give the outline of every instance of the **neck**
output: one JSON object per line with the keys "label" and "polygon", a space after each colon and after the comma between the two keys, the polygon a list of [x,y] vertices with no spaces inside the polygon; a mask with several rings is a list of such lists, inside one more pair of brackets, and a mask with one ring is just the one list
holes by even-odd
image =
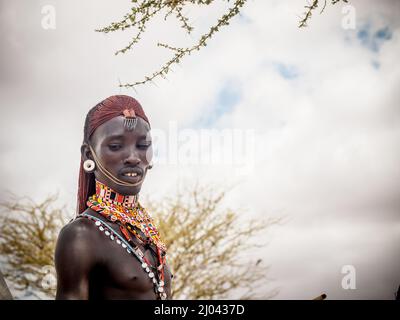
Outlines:
{"label": "neck", "polygon": [[101,199],[102,201],[114,204],[123,206],[129,208],[131,208],[135,207],[138,202],[138,194],[134,195],[124,195],[120,194],[112,189],[101,182],[100,181],[96,180],[96,194],[97,198]]}

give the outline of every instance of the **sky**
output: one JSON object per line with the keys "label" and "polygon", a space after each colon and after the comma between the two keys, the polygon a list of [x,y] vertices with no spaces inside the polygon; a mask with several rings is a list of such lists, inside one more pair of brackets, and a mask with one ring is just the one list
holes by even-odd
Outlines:
{"label": "sky", "polygon": [[[393,299],[400,282],[400,90],[400,67],[398,60],[400,49],[400,1],[352,0],[350,5],[328,5],[322,14],[315,12],[307,28],[297,28],[305,2],[288,0],[248,1],[239,16],[217,34],[206,47],[186,58],[165,79],[157,79],[151,84],[132,89],[119,88],[117,84],[137,81],[157,70],[171,56],[171,52],[156,45],[159,41],[176,46],[191,46],[228,7],[220,1],[209,10],[192,7],[185,11],[196,29],[189,37],[174,18],[156,18],[134,50],[115,56],[114,52],[127,44],[134,33],[132,29],[106,35],[93,31],[119,19],[130,10],[130,1],[37,1],[19,0],[8,2],[0,0],[1,53],[0,58],[0,96],[2,102],[0,124],[0,174],[2,181],[0,200],[6,200],[8,191],[40,201],[50,193],[59,192],[60,203],[67,204],[72,216],[76,203],[77,181],[84,120],[88,109],[112,94],[129,94],[139,100],[151,122],[157,158],[141,192],[143,199],[160,199],[197,181],[204,185],[232,186],[224,205],[234,208],[245,208],[243,219],[277,217],[284,217],[284,223],[271,227],[261,238],[269,243],[258,254],[271,267],[265,279],[260,279],[260,293],[276,288],[280,291],[273,299],[311,299],[323,293],[330,299]],[[46,28],[47,5],[55,14],[55,28]],[[203,136],[211,135],[212,145]]]}

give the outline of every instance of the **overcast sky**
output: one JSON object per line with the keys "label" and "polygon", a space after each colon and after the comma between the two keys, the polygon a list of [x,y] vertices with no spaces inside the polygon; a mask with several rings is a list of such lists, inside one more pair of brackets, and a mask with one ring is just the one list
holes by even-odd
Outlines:
{"label": "overcast sky", "polygon": [[[118,82],[134,82],[153,72],[171,56],[170,52],[156,46],[157,40],[177,46],[189,46],[223,13],[226,6],[216,5],[211,13],[193,8],[187,12],[196,28],[192,36],[187,36],[172,17],[168,20],[158,19],[148,30],[136,50],[116,57],[113,52],[125,46],[133,34],[133,30],[105,35],[93,31],[119,19],[129,10],[130,1],[0,1],[0,95],[1,99],[0,148],[1,200],[10,191],[39,200],[58,190],[61,203],[68,203],[72,215],[76,203],[77,180],[84,119],[88,110],[102,99],[114,94],[130,94],[141,102],[155,131],[170,138],[168,146],[159,140],[159,155],[171,160],[156,164],[148,176],[141,193],[144,198],[160,199],[179,188],[195,181],[207,184],[234,186],[225,203],[233,208],[246,208],[249,217],[286,217],[285,223],[269,230],[265,237],[270,242],[262,251],[262,259],[271,266],[268,278],[260,279],[260,290],[281,289],[276,299],[310,299],[324,292],[331,299],[393,299],[400,282],[400,67],[398,60],[400,49],[400,1],[353,0],[351,9],[341,5],[327,6],[323,15],[314,14],[307,29],[296,28],[305,2],[285,0],[249,1],[228,28],[221,30],[205,48],[187,58],[165,79],[133,90],[119,89]],[[212,129],[235,129],[244,140],[234,139],[233,163],[174,163],[170,144],[175,129],[193,136]],[[356,289],[344,289],[342,268],[347,265],[355,266]],[[44,29],[42,8],[50,4],[55,10],[56,29]],[[354,28],[348,28],[349,11],[355,14]],[[204,155],[208,150],[200,148],[193,153]]]}

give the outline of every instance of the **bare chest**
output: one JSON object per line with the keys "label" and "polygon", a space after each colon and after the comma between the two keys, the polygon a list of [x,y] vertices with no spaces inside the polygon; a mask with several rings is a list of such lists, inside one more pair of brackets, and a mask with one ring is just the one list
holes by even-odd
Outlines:
{"label": "bare chest", "polygon": [[[109,299],[157,299],[157,285],[155,281],[159,280],[157,276],[157,258],[155,253],[149,248],[145,248],[139,245],[139,248],[142,252],[148,263],[144,269],[143,263],[131,250],[117,235],[123,236],[117,226],[108,224],[116,232],[114,233],[108,228],[99,228],[98,242],[99,242],[98,250],[99,262],[98,266],[91,275],[90,290],[94,298]],[[165,265],[164,270],[164,291],[169,299],[171,294],[171,273],[169,267]]]}

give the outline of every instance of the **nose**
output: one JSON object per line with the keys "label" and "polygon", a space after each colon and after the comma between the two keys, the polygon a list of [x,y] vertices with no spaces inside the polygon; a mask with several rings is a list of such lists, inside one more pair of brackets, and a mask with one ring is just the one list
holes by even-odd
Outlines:
{"label": "nose", "polygon": [[139,164],[141,160],[140,159],[135,150],[135,148],[130,148],[128,153],[123,161],[124,165],[129,164],[135,165],[135,166]]}

